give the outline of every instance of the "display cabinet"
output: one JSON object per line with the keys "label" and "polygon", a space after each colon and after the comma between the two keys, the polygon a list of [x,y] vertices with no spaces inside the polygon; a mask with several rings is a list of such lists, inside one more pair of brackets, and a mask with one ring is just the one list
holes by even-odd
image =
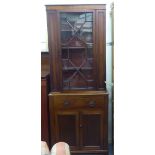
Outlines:
{"label": "display cabinet", "polygon": [[51,141],[53,144],[59,141],[65,141],[70,145],[71,153],[101,153],[105,155],[108,153],[108,125],[107,123],[108,117],[107,113],[108,109],[108,94],[106,91],[106,87],[105,83],[106,79],[106,5],[101,5],[46,5],[47,15],[48,41],[50,60],[50,82],[51,88],[49,96],[50,122]]}
{"label": "display cabinet", "polygon": [[51,65],[51,91],[76,90],[105,90],[106,66],[105,68],[106,55],[106,41],[106,28],[105,26],[106,22],[105,13],[106,15],[105,5],[94,5],[94,9],[92,5],[86,5],[81,7],[79,6],[47,6],[48,35],[49,37],[49,46]]}

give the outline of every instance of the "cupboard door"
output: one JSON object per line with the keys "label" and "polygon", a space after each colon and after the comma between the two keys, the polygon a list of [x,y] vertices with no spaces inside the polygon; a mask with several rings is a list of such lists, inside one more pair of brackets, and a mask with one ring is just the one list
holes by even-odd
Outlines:
{"label": "cupboard door", "polygon": [[95,63],[94,65],[94,43],[95,39],[94,38],[95,36],[93,30],[94,32],[94,25],[95,27],[94,18],[95,16],[93,11],[92,10],[88,12],[84,11],[80,12],[81,11],[67,12],[60,12],[60,29],[61,47],[61,51],[60,56],[61,54],[62,70],[62,89],[65,90],[80,90],[82,89],[91,90],[96,88]]}
{"label": "cupboard door", "polygon": [[58,111],[60,112],[56,112],[56,140],[57,142],[62,141],[63,141],[69,144],[69,145],[72,150],[74,150],[78,149],[79,143],[79,132],[78,128],[79,116],[78,112],[70,111]]}
{"label": "cupboard door", "polygon": [[100,111],[94,110],[96,111],[90,111],[92,110],[86,111],[87,110],[80,112],[80,128],[81,140],[80,138],[81,149],[89,149],[87,150],[97,149],[97,150],[102,148],[103,144],[103,112],[99,110]]}

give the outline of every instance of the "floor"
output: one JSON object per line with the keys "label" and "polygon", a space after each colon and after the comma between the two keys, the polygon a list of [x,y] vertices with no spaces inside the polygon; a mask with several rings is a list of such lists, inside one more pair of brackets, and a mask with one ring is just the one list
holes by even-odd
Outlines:
{"label": "floor", "polygon": [[[114,155],[114,153],[113,148],[114,150],[113,144],[109,144],[109,154],[107,155]],[[98,154],[79,154],[82,155],[100,155]],[[78,155],[77,153],[76,155]]]}
{"label": "floor", "polygon": [[109,144],[109,155],[114,155],[114,153],[113,148],[114,150],[113,144]]}

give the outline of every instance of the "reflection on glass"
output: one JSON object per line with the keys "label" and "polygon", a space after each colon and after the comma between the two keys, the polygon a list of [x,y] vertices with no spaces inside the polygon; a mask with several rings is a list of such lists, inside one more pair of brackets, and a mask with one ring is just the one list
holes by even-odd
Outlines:
{"label": "reflection on glass", "polygon": [[61,53],[62,61],[63,83],[63,87],[68,90],[71,89],[93,89],[95,86],[95,82],[93,74],[93,13],[89,12],[66,12],[60,14],[61,32],[61,37],[62,49]]}

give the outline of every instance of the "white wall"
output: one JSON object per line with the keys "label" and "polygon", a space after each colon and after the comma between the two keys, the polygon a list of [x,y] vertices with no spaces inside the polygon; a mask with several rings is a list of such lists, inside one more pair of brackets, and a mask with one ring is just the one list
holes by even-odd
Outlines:
{"label": "white wall", "polygon": [[112,103],[112,99],[113,101],[112,96],[113,85],[112,72],[113,69],[112,64],[112,55],[113,57],[112,48],[113,39],[112,36],[112,20],[111,7],[109,6],[111,6],[108,2],[106,9],[106,84],[107,90],[109,94],[109,102],[108,109],[109,107],[108,112],[108,139],[109,143],[112,143],[112,116],[113,118],[112,111],[113,106]]}

